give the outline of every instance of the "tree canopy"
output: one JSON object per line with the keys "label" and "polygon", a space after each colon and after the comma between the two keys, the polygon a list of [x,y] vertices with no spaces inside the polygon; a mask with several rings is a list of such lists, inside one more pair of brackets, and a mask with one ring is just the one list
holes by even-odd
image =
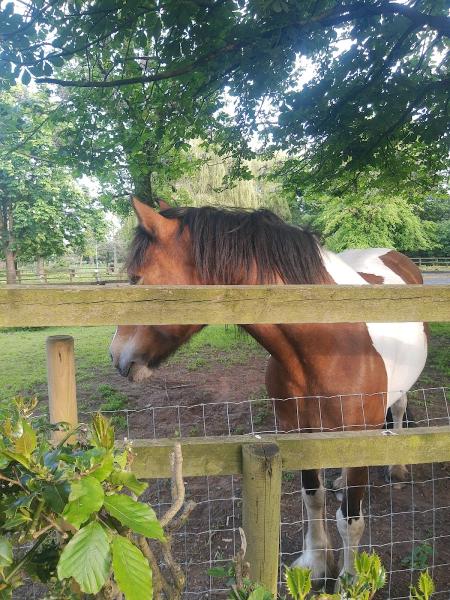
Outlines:
{"label": "tree canopy", "polygon": [[[447,55],[450,21],[444,0],[410,0],[401,3],[381,0],[144,0],[137,5],[130,0],[58,0],[48,3],[41,0],[24,0],[20,15],[10,2],[2,8],[0,75],[5,79],[20,76],[25,83],[33,77],[38,82],[88,89],[125,89],[124,96],[135,97],[134,85],[140,85],[144,97],[154,88],[164,89],[157,101],[153,96],[151,105],[165,109],[157,121],[162,124],[173,101],[179,105],[178,118],[171,112],[170,122],[192,128],[199,114],[192,104],[214,98],[219,108],[225,90],[235,100],[235,116],[218,138],[223,153],[232,147],[234,154],[249,153],[247,144],[256,131],[269,149],[282,149],[293,154],[302,153],[302,165],[318,184],[346,171],[357,171],[370,163],[382,168],[391,160],[391,140],[405,139],[430,145],[440,159],[448,154],[448,113],[450,84]],[[299,57],[314,64],[314,75],[305,85],[300,84],[303,64]],[[181,138],[180,128],[164,128],[164,134]],[[172,85],[161,88],[164,82]]]}

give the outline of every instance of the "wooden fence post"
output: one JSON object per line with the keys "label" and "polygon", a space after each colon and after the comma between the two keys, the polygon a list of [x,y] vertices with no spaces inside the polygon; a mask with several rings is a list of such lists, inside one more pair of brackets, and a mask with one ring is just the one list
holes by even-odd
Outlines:
{"label": "wooden fence post", "polygon": [[[74,342],[73,337],[65,335],[49,336],[46,341],[49,405],[50,423],[66,422],[72,427],[77,426],[78,422],[75,375]],[[67,434],[64,432],[53,432],[52,439],[54,442],[58,442]],[[75,442],[75,436],[72,436],[69,441]]]}
{"label": "wooden fence post", "polygon": [[264,585],[275,595],[277,590],[279,546],[282,461],[278,445],[273,443],[245,444],[242,449],[243,465],[243,527],[247,541],[246,561],[250,562],[250,579]]}

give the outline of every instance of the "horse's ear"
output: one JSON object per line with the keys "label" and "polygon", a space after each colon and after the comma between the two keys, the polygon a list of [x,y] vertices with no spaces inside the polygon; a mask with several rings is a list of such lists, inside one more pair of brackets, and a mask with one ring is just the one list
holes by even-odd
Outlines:
{"label": "horse's ear", "polygon": [[155,210],[143,202],[135,196],[132,196],[131,201],[133,208],[142,227],[149,232],[154,233],[164,226],[164,223],[168,220],[163,217]]}
{"label": "horse's ear", "polygon": [[170,209],[171,208],[169,204],[163,200],[162,199],[158,199],[159,207],[161,211]]}

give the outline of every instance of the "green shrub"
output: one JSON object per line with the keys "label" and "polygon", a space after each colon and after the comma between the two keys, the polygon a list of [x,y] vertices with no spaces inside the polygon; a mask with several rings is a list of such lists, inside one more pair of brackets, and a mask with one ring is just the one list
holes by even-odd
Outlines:
{"label": "green shrub", "polygon": [[[346,575],[340,578],[339,592],[332,594],[321,592],[317,595],[318,600],[372,600],[378,590],[382,589],[386,581],[386,573],[379,558],[375,553],[369,554],[363,552],[355,556],[355,576]],[[262,586],[254,583],[247,577],[236,577],[237,568],[236,563],[226,568],[214,568],[209,571],[210,576],[226,578],[227,584],[230,588],[229,600],[275,600],[272,594]],[[312,589],[311,571],[306,568],[293,567],[286,569],[285,574],[288,596],[277,596],[277,600],[306,600],[309,596]],[[411,586],[410,600],[429,600],[434,590],[434,584],[428,572],[421,572],[416,588]],[[241,565],[238,570],[243,570]]]}
{"label": "green shrub", "polygon": [[114,431],[109,421],[100,414],[95,416],[88,431],[77,430],[79,442],[70,443],[75,431],[66,431],[62,440],[55,446],[47,440],[48,427],[31,417],[35,402],[17,398],[6,407],[0,407],[0,561],[0,599],[10,599],[14,590],[22,585],[25,575],[49,584],[53,597],[66,598],[78,597],[75,588],[86,594],[95,594],[106,587],[116,586],[129,599],[152,597],[152,573],[148,561],[135,541],[134,534],[164,541],[164,532],[152,508],[136,499],[147,488],[129,470],[132,454],[130,448],[116,449],[114,443]]}

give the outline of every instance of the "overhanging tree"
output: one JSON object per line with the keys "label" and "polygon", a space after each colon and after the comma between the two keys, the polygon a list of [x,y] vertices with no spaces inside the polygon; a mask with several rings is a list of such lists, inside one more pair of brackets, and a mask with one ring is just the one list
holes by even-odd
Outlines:
{"label": "overhanging tree", "polygon": [[[129,0],[57,1],[43,4],[40,0],[24,0],[23,15],[15,14],[11,2],[3,7],[1,74],[5,79],[21,75],[25,82],[33,76],[39,82],[81,88],[113,89],[173,81],[182,106],[182,116],[193,117],[185,109],[185,101],[195,98],[207,98],[226,89],[236,100],[236,114],[233,124],[248,140],[256,130],[274,148],[282,148],[291,153],[303,152],[302,156],[318,184],[346,171],[358,172],[364,165],[377,164],[380,168],[390,160],[390,141],[400,136],[434,145],[441,157],[448,154],[447,130],[450,82],[446,60],[450,23],[444,0],[411,0],[404,2],[361,0],[247,0],[144,0],[137,5]],[[301,55],[315,64],[315,77],[300,90],[298,80],[301,70],[296,60]],[[226,134],[221,140],[223,150],[248,151],[239,136]],[[76,58],[77,74],[61,71],[61,65]],[[264,105],[279,111],[279,119],[266,118]]]}

